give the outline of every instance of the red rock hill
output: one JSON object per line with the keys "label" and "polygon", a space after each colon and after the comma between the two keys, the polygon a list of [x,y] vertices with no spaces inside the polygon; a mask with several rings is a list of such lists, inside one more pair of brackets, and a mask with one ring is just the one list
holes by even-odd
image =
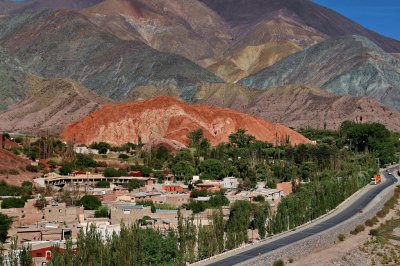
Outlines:
{"label": "red rock hill", "polygon": [[116,145],[120,145],[129,142],[137,143],[140,137],[142,143],[147,143],[162,139],[179,142],[184,144],[188,144],[187,134],[191,131],[201,128],[212,145],[228,140],[228,136],[240,128],[246,129],[250,135],[254,135],[257,139],[276,144],[288,137],[291,144],[295,145],[310,142],[307,138],[288,128],[279,124],[275,124],[252,116],[236,112],[229,109],[200,105],[190,105],[170,97],[159,97],[148,100],[124,104],[108,104],[81,120],[66,127],[60,136],[67,140],[73,140],[78,144],[88,144],[103,141]]}

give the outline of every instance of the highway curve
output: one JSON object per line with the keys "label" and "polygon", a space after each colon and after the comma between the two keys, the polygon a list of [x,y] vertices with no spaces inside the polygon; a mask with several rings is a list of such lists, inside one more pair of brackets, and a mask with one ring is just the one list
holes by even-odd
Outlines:
{"label": "highway curve", "polygon": [[397,182],[397,179],[392,175],[390,175],[385,172],[386,181],[369,190],[358,199],[345,209],[339,212],[332,217],[323,222],[299,231],[285,237],[268,242],[260,246],[257,246],[252,249],[245,251],[239,253],[212,263],[206,265],[219,266],[228,266],[237,264],[256,257],[260,254],[266,254],[279,248],[301,240],[313,235],[320,233],[353,217],[360,209],[364,209],[372,200],[386,188]]}

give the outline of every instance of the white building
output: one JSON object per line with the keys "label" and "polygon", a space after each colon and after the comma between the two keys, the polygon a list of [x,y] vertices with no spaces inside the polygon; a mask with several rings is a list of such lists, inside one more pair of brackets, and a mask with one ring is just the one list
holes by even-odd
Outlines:
{"label": "white building", "polygon": [[224,189],[231,190],[236,190],[238,188],[239,184],[239,182],[237,178],[233,177],[226,177],[221,181],[221,185]]}

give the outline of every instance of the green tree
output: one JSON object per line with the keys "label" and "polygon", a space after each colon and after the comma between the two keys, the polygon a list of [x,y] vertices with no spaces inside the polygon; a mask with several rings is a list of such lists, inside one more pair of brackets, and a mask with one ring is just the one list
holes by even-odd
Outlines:
{"label": "green tree", "polygon": [[229,219],[227,223],[227,236],[226,245],[228,249],[233,249],[248,241],[247,229],[249,228],[251,215],[252,211],[252,206],[250,202],[246,201],[240,201],[240,200],[233,203],[230,209]]}
{"label": "green tree", "polygon": [[77,201],[76,205],[79,206],[83,206],[85,210],[97,210],[101,205],[101,201],[96,198],[95,196],[91,195],[86,195],[81,198],[81,199]]}
{"label": "green tree", "polygon": [[237,147],[238,148],[244,148],[248,146],[251,143],[255,141],[255,137],[246,133],[247,131],[244,129],[238,129],[236,133],[232,133],[229,137],[230,143]]}
{"label": "green tree", "polygon": [[96,185],[97,188],[110,188],[110,182],[103,180],[101,180],[97,182]]}
{"label": "green tree", "polygon": [[174,175],[180,179],[187,180],[189,180],[195,173],[195,171],[193,167],[190,162],[186,161],[180,161],[178,162],[172,166],[171,170]]}
{"label": "green tree", "polygon": [[223,171],[224,167],[221,161],[214,159],[209,159],[201,162],[198,168],[201,173],[201,178],[204,179],[209,179],[213,180],[215,179],[219,179],[223,177]]}
{"label": "green tree", "polygon": [[101,205],[95,212],[95,216],[96,218],[107,217],[109,216],[109,210],[107,206],[103,205]]}
{"label": "green tree", "polygon": [[6,215],[1,213],[0,214],[0,243],[4,243],[6,240],[8,235],[8,231],[10,228],[12,223],[12,219]]}

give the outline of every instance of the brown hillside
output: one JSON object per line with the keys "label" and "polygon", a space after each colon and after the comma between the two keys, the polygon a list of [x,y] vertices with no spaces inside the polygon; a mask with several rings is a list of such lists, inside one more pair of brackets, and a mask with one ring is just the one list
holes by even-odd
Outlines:
{"label": "brown hillside", "polygon": [[211,84],[202,86],[197,93],[196,97],[198,102],[221,107],[228,107],[238,111],[266,119],[273,122],[296,128],[305,127],[321,128],[338,129],[342,122],[346,120],[357,121],[370,122],[376,122],[381,123],[391,130],[400,132],[400,113],[383,105],[376,101],[365,97],[353,97],[349,95],[341,96],[337,96],[317,88],[293,85],[265,90],[256,90],[244,88],[238,85],[220,84]]}
{"label": "brown hillside", "polygon": [[25,100],[17,104],[10,106],[8,110],[0,114],[0,130],[4,131],[21,132],[36,132],[42,130],[48,130],[58,132],[67,124],[74,122],[84,117],[100,107],[101,105],[111,101],[97,95],[73,81],[65,79],[49,79],[47,80],[31,76],[25,82],[30,87],[29,94]]}
{"label": "brown hillside", "polygon": [[90,144],[94,142],[104,141],[115,145],[119,145],[129,142],[137,143],[140,138],[144,144],[159,139],[165,139],[187,144],[188,140],[186,136],[189,132],[199,128],[203,129],[204,134],[214,146],[221,142],[228,141],[228,136],[240,128],[246,129],[249,134],[253,135],[258,139],[275,144],[279,143],[288,136],[291,144],[311,143],[305,137],[286,127],[227,109],[202,105],[190,105],[170,97],[159,97],[148,100],[126,104],[106,105],[78,122],[66,127],[60,136],[66,140],[73,140],[78,144]]}

